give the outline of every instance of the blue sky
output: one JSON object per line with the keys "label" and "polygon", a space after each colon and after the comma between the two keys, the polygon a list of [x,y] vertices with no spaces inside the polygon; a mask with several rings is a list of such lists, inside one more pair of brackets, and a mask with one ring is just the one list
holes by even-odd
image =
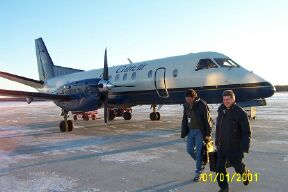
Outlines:
{"label": "blue sky", "polygon": [[[151,0],[134,1],[130,0],[109,0],[105,1],[89,0],[78,1],[74,0],[51,0],[47,1],[35,0],[18,1],[14,0],[0,0],[0,70],[32,78],[38,79],[34,40],[39,37],[43,38],[55,64],[63,66],[88,70],[102,67],[103,61],[104,49],[108,47],[108,60],[110,66],[127,63],[128,56],[134,62],[201,51],[217,51],[227,55],[244,67],[256,73],[274,84],[288,84],[287,71],[288,67],[286,58],[288,41],[288,1],[280,0],[276,1],[260,0],[248,1],[250,0],[234,1],[229,0],[209,1],[179,0],[180,1],[159,0],[155,1]],[[33,90],[15,83],[0,79],[0,89],[10,89]]]}

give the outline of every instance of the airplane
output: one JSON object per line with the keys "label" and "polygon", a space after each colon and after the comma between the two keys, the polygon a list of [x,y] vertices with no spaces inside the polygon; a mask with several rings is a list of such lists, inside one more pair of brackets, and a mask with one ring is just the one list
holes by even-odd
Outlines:
{"label": "airplane", "polygon": [[[104,108],[104,119],[106,126],[108,121],[113,114],[108,108],[128,109],[137,105],[151,105],[153,110],[150,114],[150,119],[154,121],[160,119],[160,114],[156,108],[158,104],[160,106],[165,105],[184,104],[185,100],[185,93],[188,89],[192,89],[196,90],[199,96],[209,104],[222,103],[222,91],[229,89],[234,91],[237,99],[237,103],[244,107],[247,106],[261,106],[266,104],[265,98],[270,97],[274,94],[275,90],[273,85],[259,76],[241,66],[224,54],[215,52],[201,52],[134,63],[128,58],[129,64],[108,67],[107,52],[106,48],[104,58],[104,68],[86,71],[54,65],[42,38],[35,39],[35,42],[39,79],[40,80],[36,80],[4,72],[0,72],[0,77],[8,79],[34,88],[39,92],[31,92],[0,89],[0,95],[26,98],[27,104],[31,103],[35,99],[52,101],[63,110],[61,115],[65,118],[60,123],[59,127],[61,132],[65,132],[72,131],[74,127],[72,120],[68,120],[68,116],[69,112],[85,112]],[[132,110],[123,111],[123,116],[125,120],[130,120],[132,116]]]}

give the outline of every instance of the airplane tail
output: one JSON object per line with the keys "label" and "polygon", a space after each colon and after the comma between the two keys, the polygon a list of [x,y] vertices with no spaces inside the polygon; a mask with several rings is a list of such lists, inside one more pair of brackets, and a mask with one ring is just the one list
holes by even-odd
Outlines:
{"label": "airplane tail", "polygon": [[54,77],[59,76],[65,75],[69,74],[83,71],[84,70],[70,68],[59,66],[54,65],[54,64],[49,54],[44,42],[42,38],[39,38],[35,40],[36,54],[38,67],[39,79],[43,81],[46,81]]}
{"label": "airplane tail", "polygon": [[38,69],[39,77],[40,80],[36,80],[21,76],[1,71],[0,72],[0,77],[13,81],[32,87],[38,90],[42,89],[45,85],[45,81],[57,76],[60,76],[69,74],[83,71],[84,70],[70,68],[59,66],[54,65],[42,38],[39,38],[35,40],[36,53]]}
{"label": "airplane tail", "polygon": [[43,40],[41,39],[43,38],[39,38],[35,40],[36,53],[38,69],[39,77],[40,80],[45,81],[46,81],[54,77],[55,76],[54,69],[54,64],[50,56]]}

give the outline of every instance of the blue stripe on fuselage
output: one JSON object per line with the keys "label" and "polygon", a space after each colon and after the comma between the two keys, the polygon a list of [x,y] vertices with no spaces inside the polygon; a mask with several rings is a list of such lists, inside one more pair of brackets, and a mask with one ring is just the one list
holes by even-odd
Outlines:
{"label": "blue stripe on fuselage", "polygon": [[[239,84],[215,86],[203,87],[190,87],[196,90],[199,96],[208,103],[222,103],[222,94],[224,90],[230,89],[234,91],[236,96],[236,101],[238,102],[252,100],[269,97],[273,95],[275,91],[274,87],[270,83],[266,82],[260,82],[262,83],[245,84],[239,85]],[[136,91],[124,92],[111,93],[109,96],[109,101],[110,107],[124,106],[128,107],[131,106],[140,105],[163,104],[181,104],[185,102],[185,95],[186,91],[191,88],[179,88],[175,89],[168,89],[169,94],[169,98],[160,98],[155,90]],[[99,100],[97,101],[88,96],[82,98],[82,105],[71,105],[68,110],[77,111],[89,111],[95,109],[95,106],[99,106]]]}

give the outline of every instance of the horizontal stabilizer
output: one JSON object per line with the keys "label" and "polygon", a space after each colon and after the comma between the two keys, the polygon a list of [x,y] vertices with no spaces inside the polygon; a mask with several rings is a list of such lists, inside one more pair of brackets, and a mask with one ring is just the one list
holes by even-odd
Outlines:
{"label": "horizontal stabilizer", "polygon": [[33,92],[18,91],[10,90],[6,90],[0,89],[0,95],[3,96],[11,96],[19,98],[28,98],[33,100],[34,99],[46,100],[59,101],[67,101],[73,99],[73,97],[72,96],[64,95],[59,95],[43,93]]}
{"label": "horizontal stabilizer", "polygon": [[54,73],[56,77],[59,76],[70,74],[78,72],[81,72],[85,70],[83,70],[70,68],[66,67],[58,66],[54,66]]}
{"label": "horizontal stabilizer", "polygon": [[8,73],[4,72],[1,72],[0,70],[0,77],[13,81],[29,86],[34,88],[39,89],[43,88],[44,84],[44,82],[42,81],[40,81],[24,77]]}

